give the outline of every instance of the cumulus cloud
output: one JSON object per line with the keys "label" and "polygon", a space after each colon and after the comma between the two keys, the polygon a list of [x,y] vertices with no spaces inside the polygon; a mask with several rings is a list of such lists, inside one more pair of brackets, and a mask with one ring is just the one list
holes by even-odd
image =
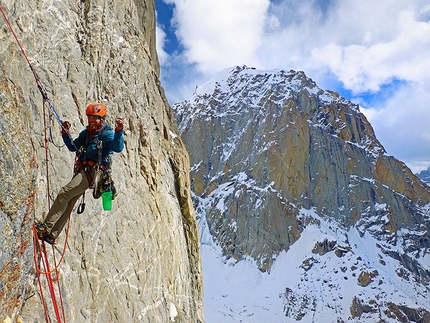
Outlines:
{"label": "cumulus cloud", "polygon": [[215,73],[226,66],[231,66],[237,64],[252,64],[256,63],[255,51],[261,44],[265,19],[265,12],[270,4],[269,0],[170,0],[169,2],[175,4],[174,23],[177,30],[177,36],[185,48],[184,54],[190,63],[196,63],[198,69],[206,73]]}
{"label": "cumulus cloud", "polygon": [[373,127],[378,138],[385,148],[388,154],[392,155],[406,163],[414,172],[418,172],[429,167],[430,167],[430,157],[429,153],[430,141],[430,128],[427,121],[430,120],[430,93],[428,83],[430,79],[427,79],[427,83],[423,82],[410,82],[405,86],[400,88],[387,99],[376,107],[370,106],[362,109],[364,113]]}
{"label": "cumulus cloud", "polygon": [[159,60],[160,64],[163,65],[167,63],[168,62],[169,54],[164,50],[164,46],[166,41],[166,34],[162,28],[161,27],[157,25],[156,28],[156,47]]}
{"label": "cumulus cloud", "polygon": [[330,69],[346,87],[356,93],[379,90],[381,85],[393,79],[400,79],[408,81],[417,81],[430,74],[430,60],[425,58],[430,50],[430,23],[425,23],[414,20],[411,12],[401,12],[397,23],[398,33],[395,38],[387,42],[382,41],[369,46],[353,44],[343,46],[333,43],[312,50],[312,60],[315,65],[323,66],[327,65]]}
{"label": "cumulus cloud", "polygon": [[164,0],[175,6],[173,20],[177,36],[184,48],[183,56],[187,62],[203,73],[212,74],[227,67],[238,64],[248,64],[260,68],[290,68],[303,70],[309,74],[324,75],[328,70],[343,83],[345,88],[357,93],[368,91],[378,91],[381,85],[392,79],[417,80],[423,75],[428,75],[430,69],[428,55],[430,47],[430,5],[422,0],[399,1],[385,0],[361,0],[326,1],[308,0],[299,1],[293,0],[273,1],[263,0]]}
{"label": "cumulus cloud", "polygon": [[[369,91],[378,91],[381,85],[393,79],[416,80],[429,73],[430,66],[427,58],[430,47],[430,23],[421,21],[430,8],[422,5],[423,1],[394,2],[389,0],[382,0],[377,2],[366,0],[360,1],[346,0],[333,2],[329,1],[322,7],[309,0],[293,4],[291,0],[286,0],[270,7],[267,30],[259,54],[261,65],[270,68],[274,65],[303,70],[309,74],[316,75],[323,79],[328,70],[343,83],[345,88],[357,93]],[[277,27],[273,28],[273,22],[278,19]]]}
{"label": "cumulus cloud", "polygon": [[359,103],[370,120],[378,137],[389,153],[405,161],[414,169],[430,163],[430,149],[423,148],[430,145],[430,134],[426,126],[430,117],[429,101],[430,61],[430,6],[427,0],[394,1],[390,0],[341,0],[275,0],[162,0],[174,5],[173,19],[177,37],[183,47],[183,52],[169,58],[169,68],[174,64],[180,62],[176,67],[179,85],[173,85],[181,91],[175,93],[172,84],[164,83],[170,97],[188,99],[195,87],[221,70],[231,66],[244,64],[261,69],[287,69],[302,70],[321,87],[349,94],[349,98]]}

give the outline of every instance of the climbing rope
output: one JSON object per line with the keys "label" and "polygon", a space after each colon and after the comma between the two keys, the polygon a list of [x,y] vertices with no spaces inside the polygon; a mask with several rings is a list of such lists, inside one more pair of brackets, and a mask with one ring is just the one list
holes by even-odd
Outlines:
{"label": "climbing rope", "polygon": [[[55,250],[52,246],[54,268],[50,270],[49,259],[46,250],[44,240],[39,240],[35,225],[33,225],[34,248],[33,255],[40,292],[42,304],[46,322],[50,323],[47,302],[44,295],[42,286],[41,275],[45,275],[51,299],[52,305],[58,323],[66,322],[63,300],[60,286],[58,269],[64,258],[70,225],[70,216],[69,218],[63,250],[58,263],[55,254]],[[32,65],[25,52],[5,13],[0,5],[0,10],[23,55],[27,62],[29,67],[33,74],[37,85],[41,93],[43,100],[44,130],[44,140],[46,171],[47,189],[47,199],[48,209],[51,201],[49,179],[49,142],[47,134],[47,125],[46,110],[45,106],[48,105],[51,111],[59,123],[61,127],[65,130],[63,123],[50,99],[44,86]],[[43,269],[39,267],[39,259],[42,263]],[[57,294],[54,287],[54,281],[57,285]],[[50,132],[51,138],[51,142],[55,144],[52,139],[52,133]],[[72,210],[73,205],[70,205],[70,213]],[[70,138],[72,145],[74,145],[72,138]],[[57,299],[58,292],[60,303]],[[52,277],[55,273],[55,279]]]}
{"label": "climbing rope", "polygon": [[21,51],[27,62],[30,69],[35,77],[36,83],[44,99],[48,101],[49,105],[56,117],[61,126],[62,125],[62,121],[50,100],[48,96],[45,88],[27,56],[20,42],[9,21],[3,9],[0,6],[0,11],[1,11],[4,18],[18,45]]}
{"label": "climbing rope", "polygon": [[[48,95],[45,87],[41,81],[33,66],[30,61],[15,32],[2,7],[0,5],[0,10],[11,32],[23,55],[26,60],[28,65],[34,76],[37,85],[45,103],[46,102],[63,130],[68,130],[64,128],[63,123],[59,115],[51,101]],[[71,140],[72,145],[74,145],[73,140]],[[69,136],[68,131],[65,131]]]}
{"label": "climbing rope", "polygon": [[[58,269],[64,258],[70,225],[70,217],[69,217],[67,230],[66,231],[66,237],[60,260],[57,263],[54,246],[52,246],[54,268],[50,270],[49,259],[46,250],[45,243],[43,240],[39,240],[35,224],[33,227],[34,246],[33,255],[36,271],[41,297],[42,304],[46,322],[49,323],[49,316],[46,302],[42,286],[41,276],[45,275],[52,305],[58,323],[66,322],[64,307],[60,284]],[[44,135],[45,157],[46,170],[47,190],[47,202],[48,210],[50,207],[50,196],[49,173],[49,146],[47,132],[45,104],[43,104],[44,110]],[[56,276],[55,281],[57,285],[57,289],[60,301],[60,307],[58,305],[57,296],[54,287],[54,280],[52,276],[54,273]],[[38,257],[43,264],[43,270],[39,267]],[[62,317],[60,314],[60,308],[61,309]]]}
{"label": "climbing rope", "polygon": [[[34,225],[33,229],[34,243],[34,252],[33,254],[39,286],[45,318],[46,322],[49,323],[49,315],[47,307],[47,303],[45,299],[43,290],[42,286],[41,275],[45,275],[48,287],[49,293],[51,297],[52,306],[58,323],[62,323],[62,318],[60,314],[60,311],[57,300],[57,296],[54,287],[54,281],[52,275],[54,272],[57,276],[57,280],[58,292],[61,295],[61,291],[58,279],[58,272],[56,271],[57,267],[51,270],[49,266],[49,261],[44,241],[39,240],[37,237],[37,231]],[[64,308],[61,300],[61,307],[63,315],[64,323],[65,321]],[[39,258],[43,266],[43,270],[38,266]],[[60,300],[62,297],[60,296]]]}

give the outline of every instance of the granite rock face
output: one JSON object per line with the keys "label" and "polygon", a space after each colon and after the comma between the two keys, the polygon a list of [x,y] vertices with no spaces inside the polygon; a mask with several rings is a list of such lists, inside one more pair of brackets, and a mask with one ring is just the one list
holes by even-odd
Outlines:
{"label": "granite rock face", "polygon": [[[215,237],[222,242],[227,255],[238,259],[247,254],[259,260],[262,270],[270,268],[272,256],[289,247],[297,239],[304,224],[297,222],[296,215],[301,207],[308,209],[313,208],[346,226],[356,226],[362,219],[371,218],[384,227],[385,235],[393,235],[400,227],[411,227],[422,223],[421,211],[410,204],[423,205],[430,203],[430,191],[404,164],[386,154],[384,148],[378,141],[370,124],[357,106],[333,93],[322,90],[302,72],[280,71],[271,74],[244,67],[237,67],[225,79],[225,83],[207,84],[198,89],[191,100],[175,104],[173,108],[177,114],[178,125],[191,156],[192,174],[192,190],[198,196],[208,197],[216,187],[228,183],[233,191],[223,201],[229,205],[221,210],[216,198],[211,206],[208,220]],[[233,220],[237,225],[226,225]]]}
{"label": "granite rock face", "polygon": [[[109,2],[98,0],[72,1],[23,1],[5,0],[1,4],[29,59],[42,82],[60,118],[72,122],[72,136],[76,137],[86,124],[85,108],[88,103],[100,100],[109,108],[107,122],[113,125],[117,114],[125,118],[125,149],[114,157],[112,176],[120,195],[114,200],[112,211],[103,211],[101,201],[92,199],[91,194],[86,194],[86,208],[83,214],[72,213],[64,258],[59,268],[59,276],[67,322],[203,322],[203,294],[198,232],[189,187],[189,161],[187,152],[179,136],[172,114],[159,81],[159,65],[155,47],[155,18],[154,1],[123,1]],[[58,121],[43,101],[32,73],[4,20],[0,17],[0,233],[0,321],[9,317],[12,321],[41,322],[44,318],[34,267],[32,225],[35,218],[41,219],[60,188],[71,179],[75,155],[62,146]],[[66,236],[63,231],[55,248],[57,260],[61,257]]]}
{"label": "granite rock face", "polygon": [[[430,280],[430,270],[425,266],[430,239],[428,206],[430,202],[430,189],[413,174],[405,164],[388,155],[377,139],[371,125],[360,111],[358,106],[330,91],[324,91],[302,72],[290,71],[260,71],[244,66],[221,72],[212,80],[197,88],[191,99],[172,106],[183,139],[190,153],[192,186],[197,213],[206,221],[213,240],[220,246],[225,257],[239,261],[248,257],[254,259],[262,272],[269,272],[273,263],[281,252],[288,251],[310,224],[320,225],[322,219],[329,223],[330,232],[349,232],[352,227],[363,237],[368,234],[377,242],[381,259],[377,265],[385,266],[382,255],[394,260],[399,267],[395,275],[403,274],[419,285],[420,299],[423,304]],[[314,263],[326,263],[334,252],[338,259],[352,259],[359,248],[346,240],[339,240],[334,236],[322,234],[316,240],[312,255],[302,264],[305,269],[299,288],[313,275],[319,280],[322,274],[312,267]],[[300,294],[290,288],[285,297],[285,315],[299,319],[307,313],[296,307],[288,300],[299,302]],[[379,278],[376,269],[363,264],[357,284],[365,287]],[[339,307],[343,310],[354,309],[354,318],[363,314],[368,303],[357,297],[346,306],[337,304],[326,311]],[[396,317],[384,304],[384,287],[375,287],[382,290],[372,307]],[[308,286],[307,299],[303,301],[309,311],[317,311],[319,293],[312,302],[312,286]],[[364,262],[359,259],[355,264],[351,261],[351,277],[356,277],[359,264]],[[322,288],[338,293],[334,284]]]}

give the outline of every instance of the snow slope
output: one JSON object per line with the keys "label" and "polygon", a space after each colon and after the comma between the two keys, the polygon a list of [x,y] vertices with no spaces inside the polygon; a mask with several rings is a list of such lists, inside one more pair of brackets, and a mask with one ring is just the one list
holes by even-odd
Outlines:
{"label": "snow slope", "polygon": [[[347,322],[376,322],[382,318],[385,322],[399,322],[396,318],[387,317],[383,312],[370,313],[354,319],[348,311],[354,297],[358,296],[361,300],[385,299],[397,304],[402,304],[406,306],[428,308],[428,290],[418,284],[401,278],[397,273],[402,267],[400,263],[383,254],[378,246],[381,242],[374,239],[367,233],[362,238],[356,228],[352,228],[348,231],[343,231],[334,224],[321,219],[313,210],[302,210],[302,216],[317,220],[320,224],[309,225],[303,232],[301,238],[286,252],[280,254],[269,272],[261,272],[254,261],[248,258],[239,261],[227,260],[222,255],[221,249],[214,243],[208,230],[204,215],[199,216],[205,295],[205,315],[206,323],[286,323],[299,321],[303,323],[318,322],[335,322],[337,317],[348,317]],[[326,240],[336,241],[352,248],[344,257],[338,257],[332,252],[321,256],[312,252],[316,243]],[[358,275],[362,270],[371,272],[377,269],[378,275],[368,286],[362,287],[357,283]],[[290,298],[287,291],[294,291],[295,295]]]}

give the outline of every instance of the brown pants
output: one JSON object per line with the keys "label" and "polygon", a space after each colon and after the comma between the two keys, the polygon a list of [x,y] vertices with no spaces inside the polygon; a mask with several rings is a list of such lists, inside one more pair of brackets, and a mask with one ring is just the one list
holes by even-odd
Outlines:
{"label": "brown pants", "polygon": [[[46,216],[44,222],[49,233],[55,238],[60,234],[67,222],[76,202],[89,187],[90,184],[84,170],[82,170],[74,176],[70,182],[63,187],[58,194],[50,210]],[[94,177],[95,167],[88,167],[88,172]]]}

